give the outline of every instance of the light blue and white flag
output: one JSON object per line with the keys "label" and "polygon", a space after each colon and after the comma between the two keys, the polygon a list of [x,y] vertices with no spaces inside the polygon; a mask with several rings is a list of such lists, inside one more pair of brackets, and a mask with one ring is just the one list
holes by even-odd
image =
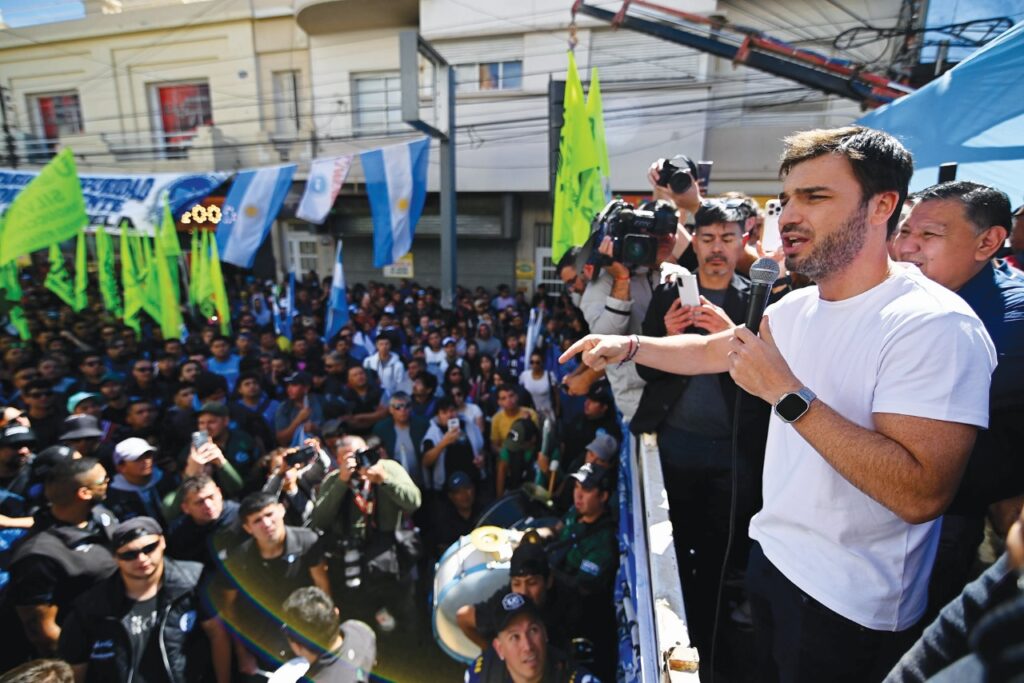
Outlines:
{"label": "light blue and white flag", "polygon": [[312,162],[304,193],[296,212],[297,218],[319,225],[324,222],[349,172],[354,155],[343,155],[335,157],[316,159]]}
{"label": "light blue and white flag", "polygon": [[251,268],[257,251],[264,241],[273,221],[281,207],[290,187],[297,165],[291,164],[252,170],[245,170],[238,173],[227,195],[222,208],[222,219],[216,232],[217,245],[221,261],[245,268]]}
{"label": "light blue and white flag", "polygon": [[341,238],[338,241],[328,308],[325,333],[325,340],[329,343],[340,330],[349,320],[348,304],[343,265],[343,257],[342,253],[343,247]]}
{"label": "light blue and white flag", "polygon": [[379,268],[395,263],[411,249],[415,228],[421,214],[426,196],[427,169],[429,154],[429,138],[424,138],[407,143],[371,150],[360,154],[372,213],[374,230],[374,267]]}

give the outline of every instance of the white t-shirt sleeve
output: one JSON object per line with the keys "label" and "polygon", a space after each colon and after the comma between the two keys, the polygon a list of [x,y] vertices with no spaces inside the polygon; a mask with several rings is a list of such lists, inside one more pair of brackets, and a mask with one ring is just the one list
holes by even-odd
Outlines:
{"label": "white t-shirt sleeve", "polygon": [[997,363],[994,349],[981,321],[970,316],[947,314],[916,319],[896,329],[884,343],[881,351],[872,407],[872,413],[891,413],[973,425],[983,428],[988,426],[990,376]]}

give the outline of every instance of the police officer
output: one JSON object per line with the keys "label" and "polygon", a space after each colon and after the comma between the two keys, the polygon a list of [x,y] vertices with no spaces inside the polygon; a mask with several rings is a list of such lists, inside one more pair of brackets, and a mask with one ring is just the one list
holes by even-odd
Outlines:
{"label": "police officer", "polygon": [[488,649],[476,659],[467,671],[465,679],[466,683],[573,683],[598,683],[598,679],[583,669],[573,664],[567,656],[548,644],[546,628],[539,610],[529,597],[516,593],[509,593],[502,598],[497,623],[497,633]]}
{"label": "police officer", "polygon": [[160,524],[150,517],[135,517],[116,526],[112,535],[118,572],[91,588],[76,600],[60,639],[60,654],[75,670],[76,680],[89,682],[164,681],[171,683],[189,683],[213,680],[211,661],[211,642],[227,643],[227,637],[215,618],[205,619],[198,629],[199,592],[197,588],[203,567],[200,563],[174,560],[164,557],[165,543]]}
{"label": "police officer", "polygon": [[570,634],[591,640],[595,654],[594,671],[610,681],[614,674],[615,617],[613,603],[613,583],[618,564],[618,551],[614,520],[608,509],[611,482],[610,469],[593,463],[586,463],[570,476],[574,480],[573,507],[554,528],[538,530],[541,536],[556,539],[547,547],[558,588],[567,592],[579,608],[572,623],[568,625]]}
{"label": "police officer", "polygon": [[74,599],[97,582],[108,577],[117,570],[111,552],[111,535],[117,520],[101,503],[105,496],[109,478],[102,465],[92,457],[62,461],[52,471],[45,485],[45,494],[50,506],[38,516],[32,535],[16,551],[11,568],[12,580],[10,595],[29,639],[43,656],[52,655],[56,650],[62,624]]}

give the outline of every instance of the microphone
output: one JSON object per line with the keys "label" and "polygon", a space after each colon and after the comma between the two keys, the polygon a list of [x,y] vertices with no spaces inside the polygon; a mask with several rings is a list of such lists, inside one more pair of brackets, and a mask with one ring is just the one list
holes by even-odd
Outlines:
{"label": "microphone", "polygon": [[757,334],[772,288],[780,274],[780,268],[777,262],[770,258],[764,257],[754,262],[750,268],[749,275],[751,282],[751,294],[745,320],[745,326],[754,333]]}

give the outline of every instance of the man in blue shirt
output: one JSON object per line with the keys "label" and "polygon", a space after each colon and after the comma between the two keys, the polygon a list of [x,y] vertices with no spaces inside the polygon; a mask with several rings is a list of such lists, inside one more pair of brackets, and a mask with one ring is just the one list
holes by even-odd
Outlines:
{"label": "man in blue shirt", "polygon": [[1011,220],[1010,203],[1006,194],[996,189],[966,181],[952,181],[933,186],[915,194],[916,204],[897,235],[895,246],[900,259],[916,264],[927,277],[958,293],[981,319],[996,348],[999,361],[991,380],[989,429],[979,433],[957,495],[944,516],[941,541],[932,580],[930,614],[957,595],[971,575],[976,549],[981,540],[985,516],[989,514],[999,534],[1005,534],[1021,507],[1024,490],[1024,460],[1019,454],[1022,419],[1024,415],[1024,389],[1019,382],[1024,373],[1024,283],[994,267],[992,259],[1005,242]]}
{"label": "man in blue shirt", "polygon": [[207,369],[224,377],[228,384],[229,393],[233,391],[238,378],[240,361],[239,357],[232,352],[232,345],[229,338],[219,334],[211,340],[210,347],[211,356],[207,362]]}

